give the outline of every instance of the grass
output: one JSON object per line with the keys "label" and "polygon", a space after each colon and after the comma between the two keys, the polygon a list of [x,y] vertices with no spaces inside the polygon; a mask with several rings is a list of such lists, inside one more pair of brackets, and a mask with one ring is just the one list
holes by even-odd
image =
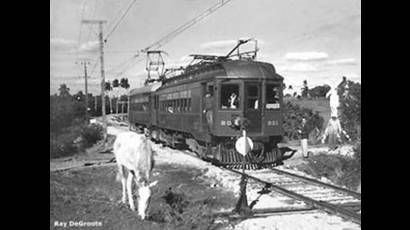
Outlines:
{"label": "grass", "polygon": [[151,229],[155,230],[164,229],[214,229],[220,225],[213,222],[213,218],[210,214],[210,210],[231,209],[236,200],[232,192],[227,192],[212,186],[198,177],[204,172],[195,168],[167,165],[157,165],[152,180],[158,180],[158,184],[152,188],[152,196],[150,206],[148,210],[149,216],[148,220],[143,221],[125,205],[119,202],[121,198],[121,183],[114,181],[117,170],[115,166],[56,172],[50,173],[50,229],[54,229],[54,221],[82,220],[87,221],[101,221],[104,225],[97,229]]}
{"label": "grass", "polygon": [[359,144],[355,149],[355,154],[353,158],[339,155],[333,155],[321,154],[309,157],[306,163],[296,166],[297,169],[318,178],[325,177],[327,178],[337,185],[344,186],[352,190],[356,191],[361,183],[361,149]]}
{"label": "grass", "polygon": [[71,126],[65,129],[59,133],[50,133],[50,159],[71,156],[85,150],[85,148],[90,147],[102,139],[103,135],[102,134],[103,130],[102,126],[95,124],[87,125],[82,123],[78,123]]}

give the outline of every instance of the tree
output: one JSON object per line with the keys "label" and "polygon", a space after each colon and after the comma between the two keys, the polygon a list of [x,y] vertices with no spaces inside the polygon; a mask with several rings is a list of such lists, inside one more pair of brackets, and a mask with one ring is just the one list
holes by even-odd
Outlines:
{"label": "tree", "polygon": [[120,84],[118,79],[114,79],[112,83],[113,89],[115,92],[114,97],[115,95],[116,101],[115,99],[116,104],[115,102],[116,106],[116,112],[118,115],[118,105],[119,89],[118,91]]}
{"label": "tree", "polygon": [[126,78],[121,78],[120,82],[120,86],[123,88],[128,89],[130,86],[128,82],[128,79]]}
{"label": "tree", "polygon": [[80,102],[85,100],[85,95],[80,89],[80,91],[73,95],[74,99],[78,101],[80,101]]}
{"label": "tree", "polygon": [[63,97],[67,97],[71,96],[69,92],[71,90],[65,85],[67,84],[61,84],[59,89],[58,89],[60,93],[59,96]]}
{"label": "tree", "polygon": [[[126,89],[127,93],[127,96],[129,92],[128,91],[129,87],[130,88],[129,82],[128,84],[128,79],[126,78],[121,78],[120,82],[120,86],[125,89]],[[122,104],[122,111],[124,111],[124,104]]]}
{"label": "tree", "polygon": [[118,79],[114,79],[112,83],[113,88],[119,87],[120,86],[119,81]]}
{"label": "tree", "polygon": [[321,86],[317,86],[309,90],[309,94],[311,97],[318,98],[324,98],[329,90],[330,90],[330,86],[328,85],[323,85]]}
{"label": "tree", "polygon": [[309,89],[307,84],[307,80],[304,80],[303,83],[303,87],[301,95],[302,93],[302,97],[306,98],[307,97],[309,96]]}
{"label": "tree", "polygon": [[340,119],[342,127],[349,135],[353,140],[360,140],[361,132],[361,87],[360,83],[356,83],[349,80],[345,83],[347,87],[338,87],[338,93],[340,100],[340,105],[339,110],[340,108],[341,114]]}

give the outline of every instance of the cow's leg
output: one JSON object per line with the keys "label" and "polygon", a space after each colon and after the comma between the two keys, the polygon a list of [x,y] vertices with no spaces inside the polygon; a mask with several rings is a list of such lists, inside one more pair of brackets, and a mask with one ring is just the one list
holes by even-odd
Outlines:
{"label": "cow's leg", "polygon": [[127,188],[129,203],[131,210],[135,211],[135,207],[133,198],[132,193],[132,184],[133,178],[134,176],[132,171],[129,171],[127,181]]}
{"label": "cow's leg", "polygon": [[118,165],[119,170],[118,174],[120,178],[119,179],[121,180],[122,186],[122,203],[126,204],[126,179],[124,174],[125,170],[124,171],[124,166],[120,165]]}

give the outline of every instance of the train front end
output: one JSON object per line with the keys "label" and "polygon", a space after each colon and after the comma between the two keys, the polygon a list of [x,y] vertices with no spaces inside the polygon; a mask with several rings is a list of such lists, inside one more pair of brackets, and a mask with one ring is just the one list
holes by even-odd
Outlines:
{"label": "train front end", "polygon": [[283,132],[282,128],[283,82],[283,77],[277,74],[272,64],[262,62],[248,61],[231,61],[223,64],[227,75],[216,77],[216,109],[213,128],[213,134],[218,145],[216,159],[229,167],[236,168],[241,168],[242,156],[237,153],[234,148],[235,140],[242,135],[241,129],[245,129],[248,137],[252,139],[254,146],[250,153],[245,158],[249,169],[274,166],[282,164],[283,157],[277,145],[282,140]]}

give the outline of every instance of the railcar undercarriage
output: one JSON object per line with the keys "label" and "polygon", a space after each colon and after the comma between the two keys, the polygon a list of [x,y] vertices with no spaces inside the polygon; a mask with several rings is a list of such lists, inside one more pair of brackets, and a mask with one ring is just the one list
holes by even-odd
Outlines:
{"label": "railcar undercarriage", "polygon": [[[186,148],[197,154],[197,156],[206,161],[212,162],[213,164],[234,169],[242,169],[243,156],[235,150],[235,138],[227,137],[214,138],[211,144],[195,140],[190,134],[163,129],[154,127],[149,130],[150,135],[153,141],[164,144],[173,148]],[[277,140],[272,139],[268,142],[255,141],[253,150],[245,156],[245,169],[257,169],[268,168],[282,165],[284,160],[289,159],[296,151],[289,148],[279,148],[277,144]],[[135,126],[137,131],[144,132],[145,127],[141,125],[142,126]],[[290,150],[290,155],[284,154]]]}

